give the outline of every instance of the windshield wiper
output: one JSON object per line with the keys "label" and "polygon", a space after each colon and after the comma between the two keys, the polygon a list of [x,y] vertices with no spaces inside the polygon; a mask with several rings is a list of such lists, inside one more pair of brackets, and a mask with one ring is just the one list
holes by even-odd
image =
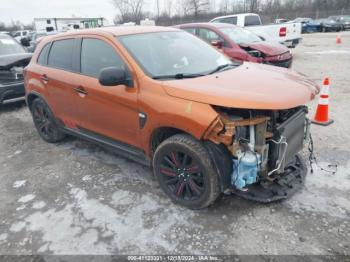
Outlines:
{"label": "windshield wiper", "polygon": [[208,74],[212,74],[225,70],[223,69],[228,69],[230,67],[235,67],[238,65],[234,64],[226,64],[218,66],[215,70],[212,71]]}
{"label": "windshield wiper", "polygon": [[163,79],[177,79],[194,78],[204,76],[206,75],[202,74],[186,74],[178,73],[180,74],[170,75],[157,76],[151,77],[156,80]]}

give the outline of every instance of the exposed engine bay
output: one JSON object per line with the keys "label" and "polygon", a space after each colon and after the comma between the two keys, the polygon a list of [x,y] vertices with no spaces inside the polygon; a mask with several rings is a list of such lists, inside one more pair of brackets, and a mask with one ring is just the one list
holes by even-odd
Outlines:
{"label": "exposed engine bay", "polygon": [[306,139],[309,137],[309,129],[310,123],[306,116],[308,112],[307,107],[302,106],[292,109],[275,111],[259,110],[228,109],[220,107],[213,107],[219,114],[219,118],[214,122],[206,135],[206,139],[216,144],[224,144],[227,148],[232,156],[232,165],[231,184],[234,189],[241,191],[248,191],[250,185],[267,182],[273,182],[281,178],[289,167],[295,164],[297,155],[302,149]]}
{"label": "exposed engine bay", "polygon": [[32,54],[25,53],[19,54],[5,55],[0,57],[0,104],[15,101],[24,98],[24,86],[23,82],[24,80],[23,71],[25,67],[29,64]]}

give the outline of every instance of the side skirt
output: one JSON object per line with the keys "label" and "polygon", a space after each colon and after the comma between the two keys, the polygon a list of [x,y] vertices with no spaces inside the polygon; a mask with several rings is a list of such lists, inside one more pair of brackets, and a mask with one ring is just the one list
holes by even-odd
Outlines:
{"label": "side skirt", "polygon": [[150,167],[151,165],[151,161],[146,155],[143,151],[135,147],[119,142],[107,137],[102,136],[91,131],[80,128],[77,130],[66,127],[62,127],[63,132],[69,135],[75,136],[88,141],[94,143],[107,149],[119,155],[129,159],[138,163],[145,166]]}

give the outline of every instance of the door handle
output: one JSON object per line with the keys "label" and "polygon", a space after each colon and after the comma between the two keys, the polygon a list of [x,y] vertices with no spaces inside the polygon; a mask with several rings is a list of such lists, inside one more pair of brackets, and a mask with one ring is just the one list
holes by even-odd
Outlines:
{"label": "door handle", "polygon": [[46,82],[50,81],[49,80],[48,76],[45,74],[41,76],[41,80],[45,81]]}
{"label": "door handle", "polygon": [[74,91],[81,94],[87,95],[88,93],[85,89],[84,87],[80,86],[75,88],[74,87]]}

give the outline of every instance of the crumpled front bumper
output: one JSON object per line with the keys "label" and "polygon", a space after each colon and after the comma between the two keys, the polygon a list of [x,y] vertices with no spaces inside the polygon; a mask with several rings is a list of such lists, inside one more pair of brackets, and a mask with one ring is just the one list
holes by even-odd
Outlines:
{"label": "crumpled front bumper", "polygon": [[297,153],[293,162],[292,162],[285,168],[285,172],[279,175],[275,180],[271,181],[266,180],[260,181],[258,183],[250,185],[246,188],[249,189],[246,192],[235,189],[233,189],[232,193],[247,200],[251,200],[264,203],[268,203],[281,200],[284,200],[290,197],[302,188],[304,184],[306,175],[308,170],[305,162],[301,156]]}
{"label": "crumpled front bumper", "polygon": [[24,100],[25,96],[25,89],[23,81],[18,81],[20,82],[8,83],[0,83],[0,104],[5,104],[11,102],[22,100]]}

